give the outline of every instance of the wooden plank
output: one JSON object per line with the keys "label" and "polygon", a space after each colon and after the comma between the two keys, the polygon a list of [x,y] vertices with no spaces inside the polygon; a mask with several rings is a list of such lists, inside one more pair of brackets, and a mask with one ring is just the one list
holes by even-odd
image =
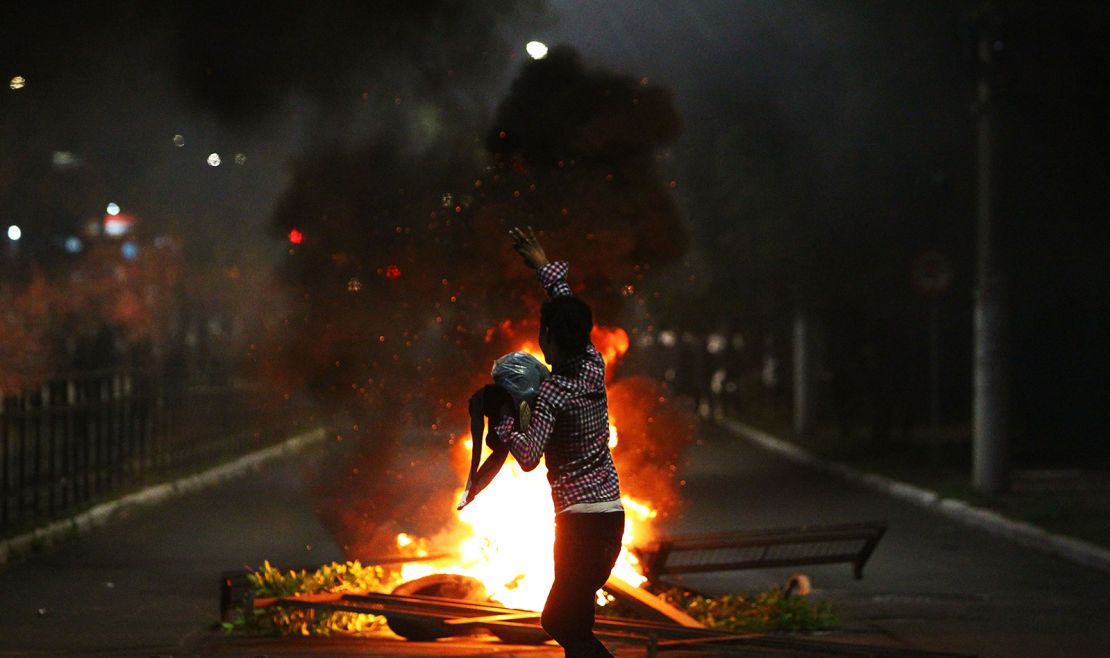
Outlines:
{"label": "wooden plank", "polygon": [[722,643],[745,640],[750,640],[758,638],[763,636],[758,634],[746,633],[747,634],[718,635],[687,638],[668,640],[661,640],[657,642],[659,647],[678,647],[686,645],[690,645],[712,643]]}
{"label": "wooden plank", "polygon": [[516,621],[539,618],[542,614],[539,612],[514,612],[510,613],[471,617],[467,617],[448,619],[444,620],[444,624],[455,626],[480,624],[492,622]]}
{"label": "wooden plank", "polygon": [[634,586],[615,576],[610,577],[603,588],[620,602],[627,605],[640,614],[652,619],[671,622],[687,628],[704,628],[704,625],[680,610],[668,604],[649,592]]}
{"label": "wooden plank", "polygon": [[293,601],[309,603],[317,603],[334,602],[339,601],[343,598],[344,594],[340,593],[319,593],[317,594],[301,594],[293,596],[273,597],[268,597],[258,598],[253,600],[253,607],[256,609],[270,607],[281,602]]}

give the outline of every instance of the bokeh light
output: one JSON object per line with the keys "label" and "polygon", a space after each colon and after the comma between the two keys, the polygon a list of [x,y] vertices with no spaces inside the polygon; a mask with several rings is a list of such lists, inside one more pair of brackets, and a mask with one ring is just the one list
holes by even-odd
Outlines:
{"label": "bokeh light", "polygon": [[7,230],[7,236],[10,240],[14,241],[18,241],[22,236],[22,232],[20,227],[16,225],[10,225]]}
{"label": "bokeh light", "polygon": [[113,202],[109,202],[106,208],[107,214],[115,216],[119,214],[121,210],[120,206]]}
{"label": "bokeh light", "polygon": [[54,151],[51,157],[52,165],[57,169],[67,169],[74,168],[80,165],[80,161],[74,153],[67,151]]}
{"label": "bokeh light", "polygon": [[10,89],[14,90],[18,90],[24,88],[26,84],[26,79],[22,76],[17,75],[10,80]]}
{"label": "bokeh light", "polygon": [[132,217],[124,215],[108,216],[104,222],[104,234],[111,237],[119,237],[127,234],[131,229],[133,221]]}
{"label": "bokeh light", "polygon": [[207,161],[208,164],[214,167],[218,167],[221,163],[221,159],[218,153],[213,153],[208,156]]}

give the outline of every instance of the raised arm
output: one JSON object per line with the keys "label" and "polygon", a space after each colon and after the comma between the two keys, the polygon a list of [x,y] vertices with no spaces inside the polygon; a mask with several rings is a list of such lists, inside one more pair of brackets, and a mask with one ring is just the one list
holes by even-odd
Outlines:
{"label": "raised arm", "polygon": [[542,286],[551,298],[573,294],[566,280],[570,266],[564,261],[549,261],[541,244],[531,227],[524,229],[515,226],[509,233],[513,240],[513,247],[523,259],[526,266],[536,270]]}

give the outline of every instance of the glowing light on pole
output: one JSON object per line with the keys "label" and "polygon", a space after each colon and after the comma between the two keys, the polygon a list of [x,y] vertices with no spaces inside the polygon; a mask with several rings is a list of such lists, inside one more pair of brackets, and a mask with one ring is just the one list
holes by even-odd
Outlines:
{"label": "glowing light on pole", "polygon": [[16,225],[10,225],[7,230],[7,236],[11,241],[15,242],[20,240],[22,236],[22,232],[20,227]]}
{"label": "glowing light on pole", "polygon": [[548,49],[546,45],[538,41],[532,41],[527,43],[525,48],[528,54],[535,60],[543,59],[548,54]]}

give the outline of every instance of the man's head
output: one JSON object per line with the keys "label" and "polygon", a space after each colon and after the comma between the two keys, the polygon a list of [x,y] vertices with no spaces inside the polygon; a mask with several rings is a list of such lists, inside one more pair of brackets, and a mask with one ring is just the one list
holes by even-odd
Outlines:
{"label": "man's head", "polygon": [[593,326],[592,312],[588,304],[570,294],[554,298],[544,303],[541,309],[539,343],[547,362],[552,363],[576,356],[584,352],[590,342],[590,334]]}

